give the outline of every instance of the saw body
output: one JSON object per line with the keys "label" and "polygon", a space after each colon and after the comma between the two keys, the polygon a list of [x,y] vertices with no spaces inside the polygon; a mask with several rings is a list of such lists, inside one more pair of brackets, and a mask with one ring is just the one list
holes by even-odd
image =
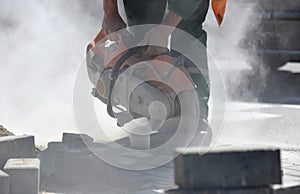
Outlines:
{"label": "saw body", "polygon": [[[184,66],[184,56],[172,57],[169,53],[155,57],[143,56],[144,47],[137,47],[127,49],[123,41],[123,35],[118,35],[118,39],[114,41],[102,37],[98,37],[99,42],[91,49],[87,52],[87,66],[89,78],[94,87],[92,94],[107,105],[107,111],[110,116],[118,119],[118,125],[122,126],[134,119],[144,117],[148,118],[156,116],[163,112],[165,118],[177,117],[180,113],[180,103],[178,100],[178,94],[185,91],[193,88],[194,84],[187,71]],[[155,107],[155,114],[151,114],[149,110],[157,101],[164,105],[161,107]]]}

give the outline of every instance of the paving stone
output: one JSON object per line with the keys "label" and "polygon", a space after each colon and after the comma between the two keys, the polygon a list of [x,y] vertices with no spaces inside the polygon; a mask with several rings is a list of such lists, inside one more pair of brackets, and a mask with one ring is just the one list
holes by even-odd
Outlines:
{"label": "paving stone", "polygon": [[168,194],[272,194],[272,190],[269,188],[250,188],[248,189],[213,189],[195,190],[190,190],[178,189],[166,191],[163,193]]}
{"label": "paving stone", "polygon": [[81,147],[87,145],[85,144],[90,144],[94,142],[93,138],[85,134],[81,134],[67,133],[63,133],[62,143],[70,147]]}
{"label": "paving stone", "polygon": [[54,166],[56,158],[56,154],[58,151],[67,149],[68,147],[61,142],[49,142],[46,150],[43,151],[38,154],[37,153],[37,158],[39,158],[41,162],[41,174],[42,178],[46,176],[50,176],[53,175],[55,166]]}
{"label": "paving stone", "polygon": [[5,165],[4,170],[9,176],[10,180],[10,194],[38,194],[39,192],[40,178],[40,160],[35,158],[21,158],[17,159],[9,159]]}
{"label": "paving stone", "polygon": [[109,170],[98,170],[104,164],[100,159],[93,155],[90,150],[86,149],[85,150],[81,149],[71,149],[67,150],[61,150],[57,151],[55,155],[54,168],[53,174],[51,177],[55,183],[59,184],[68,185],[72,185],[81,184],[95,180],[95,178],[103,176],[103,174],[109,175]]}
{"label": "paving stone", "polygon": [[9,194],[9,175],[4,172],[0,170],[0,193],[3,194]]}
{"label": "paving stone", "polygon": [[64,149],[67,147],[61,142],[49,142],[47,146],[47,150],[48,149],[52,151],[55,151]]}
{"label": "paving stone", "polygon": [[[99,193],[105,193],[105,188],[112,192],[106,192],[107,193],[136,193],[134,191],[156,189],[162,189],[175,188],[173,181],[173,170],[172,165],[164,166],[157,169],[153,169],[145,171],[132,171],[118,168],[104,162],[88,149],[69,149],[67,150],[62,150],[57,152],[54,171],[53,175],[46,177],[46,181],[54,185],[66,185],[73,189],[78,187],[80,189],[87,185],[94,190],[99,189]],[[110,153],[112,150],[105,148],[99,148],[98,152],[99,154],[101,149],[104,153]],[[131,156],[125,156],[121,158],[131,162]]]}
{"label": "paving stone", "polygon": [[174,160],[175,166],[175,183],[181,188],[187,189],[208,188],[230,188],[253,187],[262,187],[267,186],[268,188],[270,184],[281,184],[281,174],[280,153],[280,149],[269,147],[265,148],[253,147],[254,146],[248,147],[225,146],[223,147],[214,148],[204,155],[199,148],[176,149],[176,152],[180,152],[179,156]]}
{"label": "paving stone", "polygon": [[71,149],[58,151],[56,154],[54,173],[50,177],[46,178],[51,182],[55,184],[64,185],[68,185],[74,187],[78,185],[82,185],[86,184],[91,183],[95,184],[101,188],[104,185],[110,187],[114,184],[113,188],[116,189],[120,187],[123,188],[133,187],[134,181],[128,178],[132,174],[131,172],[114,167],[106,163],[100,159],[95,155],[87,148],[85,149]]}
{"label": "paving stone", "polygon": [[24,135],[26,136],[14,136],[0,137],[0,168],[1,170],[4,166],[7,160],[11,158],[33,158],[35,155],[35,148],[34,137],[32,136],[28,136]]}
{"label": "paving stone", "polygon": [[277,185],[273,187],[274,191],[273,189],[273,194],[299,194],[300,192],[300,184],[298,185]]}

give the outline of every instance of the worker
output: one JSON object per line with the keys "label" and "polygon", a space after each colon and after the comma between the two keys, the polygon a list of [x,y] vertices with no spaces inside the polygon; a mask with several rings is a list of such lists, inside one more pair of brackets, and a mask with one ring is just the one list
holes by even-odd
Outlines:
{"label": "worker", "polygon": [[[145,53],[146,54],[152,56],[164,53],[167,47],[169,36],[175,28],[185,31],[197,39],[206,47],[207,39],[207,35],[202,25],[205,20],[209,6],[209,0],[123,0],[127,22],[123,20],[119,13],[117,0],[103,0],[104,16],[102,24],[102,32],[105,36],[109,35],[118,30],[131,26],[147,24],[160,24],[169,26],[174,28],[164,28],[159,25],[145,33],[140,42],[148,42],[152,44],[158,42],[166,47],[149,46]],[[207,75],[203,75],[203,71],[195,71],[190,71],[191,77],[196,85],[196,89],[199,99],[201,118],[206,121],[208,117],[208,102],[210,93],[208,73]],[[224,15],[226,3],[226,0],[212,0],[212,7],[219,25],[221,25]],[[207,60],[206,55],[206,48],[204,56],[203,54],[202,64],[197,64],[197,66],[201,66],[201,69],[208,72]],[[172,40],[177,41],[181,37],[172,36]],[[94,41],[93,46],[97,41],[97,37]],[[160,40],[154,40],[158,38]]]}

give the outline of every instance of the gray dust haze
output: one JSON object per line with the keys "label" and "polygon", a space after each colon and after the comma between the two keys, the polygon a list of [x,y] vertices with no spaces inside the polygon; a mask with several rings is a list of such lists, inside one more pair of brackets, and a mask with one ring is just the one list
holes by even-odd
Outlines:
{"label": "gray dust haze", "polygon": [[[0,110],[0,123],[17,134],[27,133],[36,135],[37,143],[43,143],[47,140],[55,140],[59,139],[63,131],[75,131],[76,127],[73,116],[72,103],[73,88],[76,74],[84,59],[84,54],[86,45],[100,29],[102,16],[102,0],[23,0],[19,1],[5,0],[0,0],[0,72],[1,78],[0,87],[1,91]],[[235,79],[231,83],[239,82],[240,76],[231,76],[239,73],[239,65],[249,68],[246,63],[247,58],[239,48],[239,44],[247,29],[248,16],[252,14],[252,7],[242,8],[233,0],[229,0],[228,9],[223,27],[219,30],[210,10],[205,27],[209,35],[208,47],[211,53],[218,63],[225,77],[229,76]]]}
{"label": "gray dust haze", "polygon": [[[248,51],[254,49],[251,38],[252,34],[249,34],[252,30],[260,25],[261,19],[257,13],[258,12],[259,4],[254,0],[228,0],[227,9],[224,22],[221,28],[217,27],[212,11],[209,12],[207,20],[204,27],[208,33],[208,48],[210,53],[213,57],[221,72],[222,72],[223,78],[226,84],[227,96],[230,99],[238,100],[257,101],[257,97],[264,88],[265,87],[266,77],[268,73],[268,69],[261,63],[256,55]],[[249,81],[256,81],[258,84],[249,84]],[[249,88],[249,85],[255,85],[257,88]],[[260,37],[266,36],[263,34],[259,34]],[[255,79],[247,79],[252,76]],[[256,31],[256,34],[261,32]]]}
{"label": "gray dust haze", "polygon": [[84,52],[87,44],[100,28],[101,8],[102,6],[100,1],[58,0],[26,0],[22,1],[0,0],[0,70],[1,80],[0,84],[1,94],[0,106],[1,108],[0,119],[1,123],[13,131],[17,134],[29,133],[33,133],[37,135],[36,139],[40,141],[53,138],[57,139],[60,135],[60,131],[75,130],[75,125],[73,120],[72,105],[72,92],[76,73],[84,58]]}

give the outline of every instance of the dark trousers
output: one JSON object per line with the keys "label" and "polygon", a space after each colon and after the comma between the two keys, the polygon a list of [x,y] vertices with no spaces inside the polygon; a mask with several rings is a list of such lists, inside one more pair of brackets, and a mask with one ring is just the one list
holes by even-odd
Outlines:
{"label": "dark trousers", "polygon": [[[148,24],[159,24],[162,22],[166,9],[167,4],[167,0],[123,0],[127,19],[127,24],[130,26]],[[206,47],[207,39],[207,35],[205,31],[202,27],[202,25],[205,20],[207,13],[209,5],[209,0],[203,0],[200,5],[198,9],[188,18],[182,20],[177,27],[178,28],[190,34],[196,38]],[[210,93],[209,86],[208,71],[206,49],[204,54],[199,55],[202,56],[201,64],[196,64],[196,66],[200,67],[202,71],[206,72],[206,75],[200,72],[194,71],[190,73],[193,80],[197,86],[196,90],[199,98],[200,110],[202,118],[207,119],[208,115],[208,102]],[[180,42],[180,37],[172,36],[172,41]]]}

